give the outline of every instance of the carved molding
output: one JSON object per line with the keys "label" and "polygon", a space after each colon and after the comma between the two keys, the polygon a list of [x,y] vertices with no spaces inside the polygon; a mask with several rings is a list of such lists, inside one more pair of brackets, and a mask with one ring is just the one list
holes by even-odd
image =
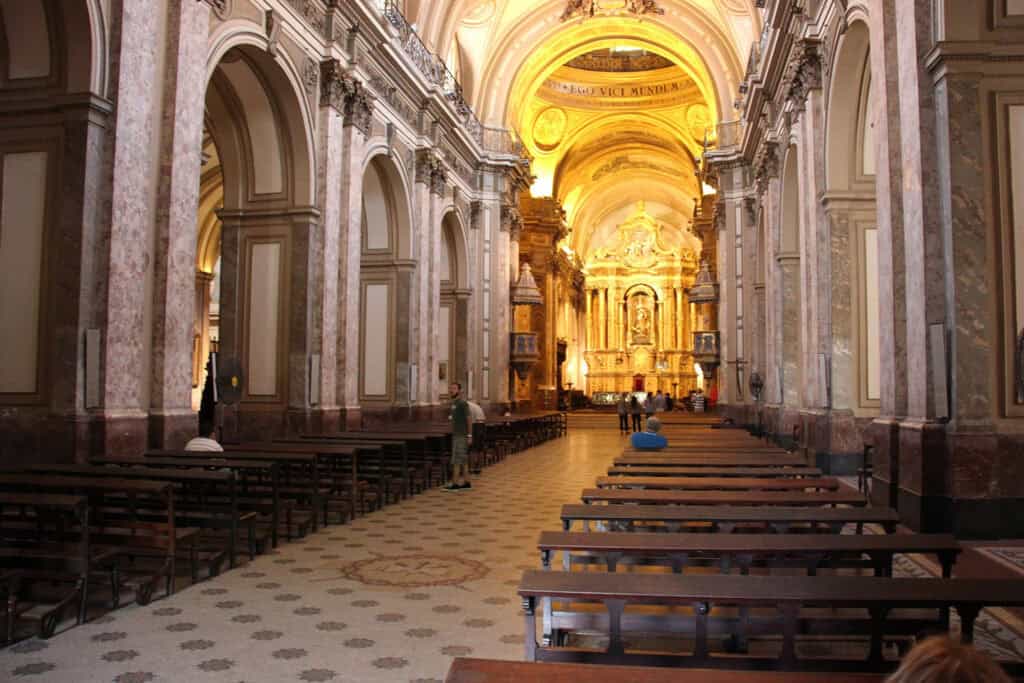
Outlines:
{"label": "carved molding", "polygon": [[331,106],[341,114],[344,107],[344,99],[353,86],[353,81],[346,72],[342,69],[340,61],[336,59],[328,59],[320,62],[320,106]]}
{"label": "carved molding", "polygon": [[368,137],[371,131],[374,98],[360,81],[353,78],[342,68],[339,60],[329,59],[320,63],[320,106],[330,106],[343,115],[345,126],[353,125]]}
{"label": "carved molding", "polygon": [[787,67],[786,83],[785,90],[787,99],[792,103],[794,112],[798,112],[803,109],[804,103],[809,91],[822,88],[822,75],[821,56],[819,50],[819,45],[816,41],[802,40],[796,44],[790,63]]}
{"label": "carved molding", "polygon": [[267,52],[272,55],[276,55],[280,33],[281,23],[273,9],[269,9],[264,12],[264,28],[268,41]]}
{"label": "carved molding", "polygon": [[513,240],[518,240],[522,227],[522,217],[517,206],[503,202],[501,209],[501,231],[510,233]]}
{"label": "carved molding", "polygon": [[440,157],[434,148],[427,147],[416,150],[415,171],[415,182],[427,184],[431,193],[439,196],[443,196],[447,187],[447,173]]}
{"label": "carved molding", "polygon": [[203,1],[211,7],[214,13],[219,19],[224,20],[231,14],[231,0],[199,0]]}
{"label": "carved molding", "polygon": [[307,56],[304,67],[303,77],[307,95],[312,103],[316,104],[316,96],[319,83],[320,71],[320,65],[313,59]]}

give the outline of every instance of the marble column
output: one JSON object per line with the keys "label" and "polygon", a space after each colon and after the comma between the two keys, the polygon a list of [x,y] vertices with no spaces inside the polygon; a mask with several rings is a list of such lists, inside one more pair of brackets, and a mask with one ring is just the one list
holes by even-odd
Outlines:
{"label": "marble column", "polygon": [[168,35],[164,97],[160,147],[160,181],[157,197],[153,300],[153,337],[149,444],[158,448],[180,448],[196,433],[197,427],[191,405],[191,385],[193,346],[189,322],[194,316],[194,298],[190,295],[190,285],[194,283],[199,182],[201,158],[209,8],[200,3],[178,1],[168,4]]}
{"label": "marble column", "polygon": [[[778,259],[781,249],[781,183],[777,175],[767,179],[762,195],[762,209],[766,217],[766,258],[767,262],[765,288],[766,297],[765,376],[764,402],[777,414],[783,401],[782,366],[783,332],[781,320],[783,307],[782,269]],[[780,425],[770,423],[769,427],[778,431]]]}
{"label": "marble column", "polygon": [[345,136],[341,108],[333,106],[329,95],[334,66],[330,60],[321,64],[321,92],[318,111],[317,178],[318,207],[321,215],[319,231],[314,308],[314,338],[311,352],[320,354],[319,375],[309,380],[317,385],[318,402],[313,417],[314,427],[323,432],[338,431],[341,427],[340,389],[338,380],[339,364],[339,288],[341,284],[339,269],[342,214],[342,195],[344,184],[351,181],[343,175],[345,159],[342,148]]}
{"label": "marble column", "polygon": [[907,335],[904,240],[902,216],[902,177],[901,132],[895,11],[893,4],[882,0],[869,0],[870,45],[882,47],[870,50],[870,63],[875,113],[876,160],[875,189],[878,236],[879,312],[880,414],[868,430],[874,446],[871,496],[874,504],[894,507],[898,505],[899,421],[907,413],[906,364]]}
{"label": "marble column", "polygon": [[593,307],[592,303],[593,299],[593,289],[585,289],[586,311],[586,347],[588,351],[596,347],[596,339],[593,331],[594,317]]}
{"label": "marble column", "polygon": [[920,1],[895,4],[895,22],[902,171],[902,209],[905,267],[907,358],[907,417],[900,426],[899,471],[900,516],[915,529],[926,528],[925,498],[943,493],[946,463],[944,455],[945,426],[939,421],[947,407],[938,405],[935,378],[944,376],[946,360],[930,353],[929,330],[931,325],[941,325],[947,335],[952,321],[946,307],[946,261],[944,245],[942,205],[949,197],[941,192],[940,165],[936,94],[924,57],[932,50],[934,25],[931,4]]}
{"label": "marble column", "polygon": [[[164,89],[164,75],[160,69],[166,44],[167,6],[160,0],[113,3],[111,15],[112,31],[120,37],[110,79],[118,99],[109,130],[109,151],[105,172],[109,202],[104,206],[109,228],[102,245],[105,263],[100,266],[103,277],[95,297],[102,333],[100,408],[93,425],[91,451],[100,455],[136,454],[148,446],[147,433],[151,366],[152,334],[151,301],[146,300],[153,284],[153,234],[156,203],[154,178],[158,168],[160,144],[160,94]],[[185,318],[185,330],[190,328],[191,315]],[[194,260],[187,263],[189,274],[194,266]],[[198,169],[198,146],[195,165]]]}
{"label": "marble column", "polygon": [[336,400],[340,407],[342,425],[351,428],[358,428],[361,424],[359,397],[359,358],[360,302],[361,298],[360,283],[363,161],[366,153],[366,134],[346,119],[342,128],[340,164],[339,170],[341,179],[338,206],[337,310],[336,371],[333,380],[336,384]]}
{"label": "marble column", "polygon": [[104,198],[109,191],[109,178],[104,171],[108,134],[113,104],[98,97],[86,94],[68,102],[63,111],[63,139],[60,199],[53,207],[55,232],[61,248],[48,252],[56,294],[51,320],[53,340],[50,361],[50,417],[46,429],[32,429],[35,435],[24,457],[36,459],[39,452],[72,454],[76,461],[86,461],[90,453],[94,419],[100,417],[93,400],[98,401],[101,387],[95,385],[95,396],[87,384],[85,337],[89,328],[101,328],[104,311],[97,297],[106,276],[106,218]]}
{"label": "marble column", "polygon": [[284,341],[287,345],[286,383],[287,387],[287,415],[286,428],[291,436],[310,432],[318,426],[310,407],[310,358],[319,344],[313,324],[318,312],[318,273],[321,260],[320,213],[315,207],[298,207],[289,211],[288,222],[290,269],[290,279],[287,286],[289,304],[286,312],[287,334]]}

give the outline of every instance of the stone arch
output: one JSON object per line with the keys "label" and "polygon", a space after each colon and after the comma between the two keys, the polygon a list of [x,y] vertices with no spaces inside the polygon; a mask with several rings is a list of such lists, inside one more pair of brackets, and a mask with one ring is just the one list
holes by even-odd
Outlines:
{"label": "stone arch", "polygon": [[852,190],[857,183],[865,183],[864,154],[851,154],[852,150],[863,150],[865,128],[872,123],[870,105],[871,70],[870,65],[870,40],[868,24],[859,20],[850,24],[847,30],[839,39],[830,78],[827,109],[826,136],[826,182],[829,190]]}
{"label": "stone arch", "polygon": [[266,51],[266,38],[252,32],[247,23],[244,27],[215,37],[210,52],[208,74],[207,109],[217,129],[213,131],[227,174],[233,179],[225,185],[225,204],[230,207],[284,200],[295,206],[313,206],[315,197],[315,156],[312,152],[313,134],[312,116],[294,66],[281,50],[272,55]]}
{"label": "stone arch", "polygon": [[382,145],[373,149],[365,157],[363,167],[360,228],[363,239],[359,264],[360,282],[358,394],[362,407],[384,408],[409,402],[408,366],[411,361],[412,297],[416,266],[411,257],[414,236],[409,187],[403,170]]}
{"label": "stone arch", "polygon": [[[402,165],[398,163],[388,154],[385,146],[370,149],[364,160],[363,171],[362,195],[365,211],[369,201],[371,213],[379,218],[386,217],[388,250],[395,258],[411,259],[414,236],[414,228],[410,190],[411,184]],[[384,237],[363,232],[364,241],[368,236]],[[374,227],[364,225],[364,229]]]}
{"label": "stone arch", "polygon": [[107,74],[109,67],[107,52],[107,30],[103,4],[97,0],[74,0],[66,2],[51,0],[28,0],[18,3],[8,3],[0,8],[0,88],[31,88],[35,90],[57,90],[67,93],[92,93],[104,98],[107,94]]}
{"label": "stone arch", "polygon": [[869,27],[859,10],[837,42],[826,113],[826,186],[824,206],[833,236],[832,271],[832,359],[833,379],[832,404],[834,408],[851,410],[858,414],[875,414],[880,401],[880,342],[878,244],[877,218],[875,204],[875,162],[873,129],[876,115],[872,94]]}
{"label": "stone arch", "polygon": [[780,326],[778,351],[780,362],[779,386],[781,399],[785,405],[791,408],[799,407],[803,381],[802,345],[802,301],[800,245],[801,240],[799,179],[798,174],[798,148],[791,144],[783,161],[779,234],[779,251],[776,256],[778,285],[776,289],[776,296],[781,298],[782,320]]}
{"label": "stone arch", "polygon": [[194,327],[194,393],[201,387],[203,358],[217,336],[222,360],[238,359],[244,378],[241,408],[237,424],[225,424],[225,430],[253,438],[284,431],[286,410],[306,410],[309,398],[307,366],[310,235],[316,223],[312,117],[297,69],[283,50],[269,52],[266,40],[250,22],[235,21],[226,23],[211,38],[208,48],[203,150],[197,222],[196,285],[197,316]]}
{"label": "stone arch", "polygon": [[799,212],[800,208],[799,193],[798,170],[797,148],[791,145],[786,153],[783,165],[780,225],[780,253],[798,255],[800,246],[800,227]]}
{"label": "stone arch", "polygon": [[467,388],[469,377],[468,357],[469,337],[469,307],[472,293],[469,288],[468,253],[463,219],[457,208],[453,206],[443,213],[441,229],[441,242],[438,246],[441,253],[442,266],[439,273],[439,315],[437,352],[439,365],[446,366],[446,371],[439,374],[439,388],[443,394],[445,388],[442,383],[457,381]]}

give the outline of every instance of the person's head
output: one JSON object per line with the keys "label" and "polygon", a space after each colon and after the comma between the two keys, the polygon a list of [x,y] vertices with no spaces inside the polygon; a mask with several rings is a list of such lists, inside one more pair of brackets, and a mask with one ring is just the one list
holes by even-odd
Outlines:
{"label": "person's head", "polygon": [[215,435],[215,431],[216,427],[215,422],[212,417],[206,416],[202,416],[199,420],[199,436],[204,437],[213,438]]}
{"label": "person's head", "polygon": [[631,403],[635,405],[638,404],[638,400],[635,394],[631,398]]}
{"label": "person's head", "polygon": [[657,394],[660,395],[662,394],[662,392],[659,388],[659,390],[657,390]]}
{"label": "person's head", "polygon": [[450,397],[454,399],[459,397],[461,393],[462,389],[461,384],[457,382],[452,382],[449,387]]}
{"label": "person's head", "polygon": [[653,433],[658,433],[662,427],[660,420],[654,417],[646,419],[646,431]]}
{"label": "person's head", "polygon": [[917,643],[903,659],[898,669],[886,679],[886,683],[1010,683],[1011,679],[992,659],[970,645],[955,641],[947,636],[943,635],[927,638]]}

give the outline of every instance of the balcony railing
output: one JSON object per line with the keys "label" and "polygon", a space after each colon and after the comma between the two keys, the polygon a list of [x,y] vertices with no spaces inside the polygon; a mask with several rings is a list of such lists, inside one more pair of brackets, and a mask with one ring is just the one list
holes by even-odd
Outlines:
{"label": "balcony railing", "polygon": [[439,87],[447,100],[451,103],[458,118],[472,138],[486,148],[484,127],[464,97],[462,87],[441,58],[431,53],[393,0],[386,0],[383,7],[383,15],[390,24],[397,29],[403,49],[416,67],[429,83]]}
{"label": "balcony railing", "polygon": [[720,122],[716,127],[716,148],[723,151],[740,146],[742,142],[743,130],[742,120]]}

